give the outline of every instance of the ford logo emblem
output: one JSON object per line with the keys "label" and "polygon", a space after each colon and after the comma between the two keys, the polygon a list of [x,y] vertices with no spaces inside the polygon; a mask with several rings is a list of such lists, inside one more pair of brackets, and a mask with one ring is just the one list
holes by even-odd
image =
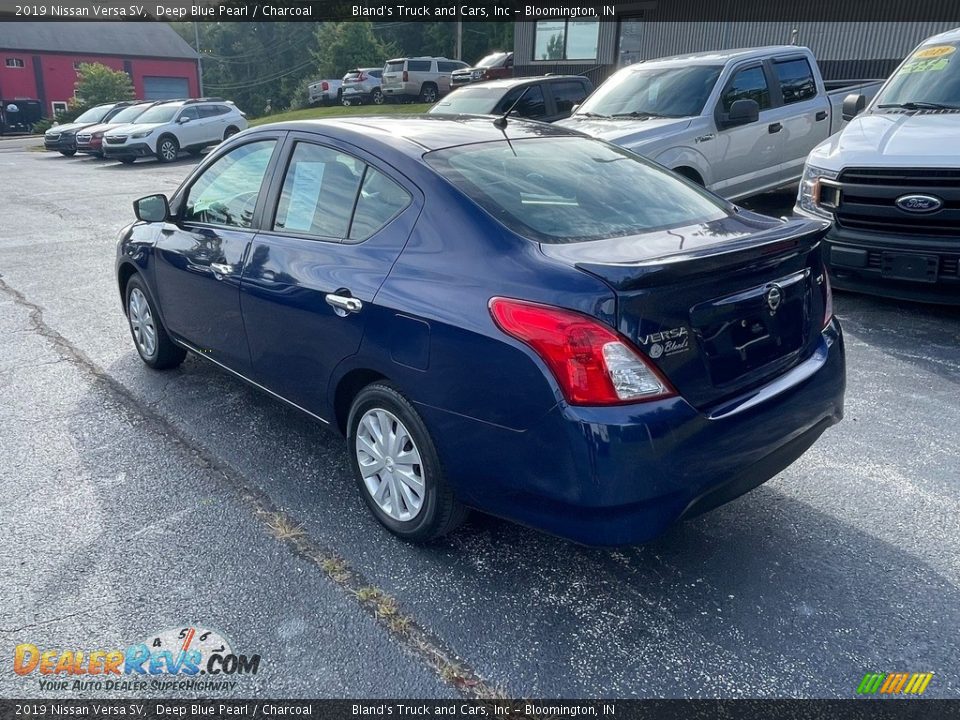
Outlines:
{"label": "ford logo emblem", "polygon": [[896,199],[895,203],[900,209],[908,212],[921,213],[929,213],[937,211],[943,207],[944,201],[937,197],[931,195],[917,194],[907,194]]}

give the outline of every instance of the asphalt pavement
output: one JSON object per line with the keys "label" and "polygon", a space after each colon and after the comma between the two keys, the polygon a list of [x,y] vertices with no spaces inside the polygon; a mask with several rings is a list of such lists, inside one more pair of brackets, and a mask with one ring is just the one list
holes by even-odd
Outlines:
{"label": "asphalt pavement", "polygon": [[[29,140],[0,142],[0,426],[0,571],[0,697],[76,697],[75,690],[40,690],[36,674],[20,678],[12,672],[13,647],[23,642],[54,648],[121,647],[169,628],[192,626],[217,629],[240,651],[262,655],[261,670],[218,694],[300,697],[476,696],[497,693],[521,697],[852,697],[865,672],[934,672],[927,697],[960,697],[960,311],[837,293],[836,308],[846,333],[848,365],[847,417],[784,473],[742,499],[674,528],[653,544],[613,551],[585,548],[479,514],[456,534],[424,548],[405,544],[386,534],[367,513],[349,474],[343,439],[199,359],[189,358],[179,370],[159,374],[144,368],[131,344],[113,275],[115,233],[132,218],[131,200],[153,192],[172,192],[195,162],[119,164],[34,151]],[[788,213],[791,197],[767,202],[771,214]]]}

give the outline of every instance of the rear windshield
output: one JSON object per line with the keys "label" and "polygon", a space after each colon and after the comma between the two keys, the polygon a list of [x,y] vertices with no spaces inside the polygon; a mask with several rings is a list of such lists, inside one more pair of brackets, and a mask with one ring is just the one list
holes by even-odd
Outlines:
{"label": "rear windshield", "polygon": [[487,114],[491,112],[496,104],[504,95],[504,88],[472,87],[468,86],[457,90],[445,97],[430,108],[429,112],[435,114],[439,113],[460,114]]}
{"label": "rear windshield", "polygon": [[386,72],[401,72],[404,68],[404,63],[403,59],[398,61],[393,61],[386,63],[384,70]]}
{"label": "rear windshield", "polygon": [[920,48],[905,62],[893,76],[877,102],[878,106],[917,103],[932,103],[950,108],[960,108],[960,42],[929,45]]}
{"label": "rear windshield", "polygon": [[170,122],[176,114],[180,108],[179,106],[158,106],[148,110],[134,120],[135,124],[162,123]]}
{"label": "rear windshield", "polygon": [[676,177],[652,163],[613,146],[589,138],[557,137],[492,142],[449,148],[428,153],[424,158],[432,168],[511,230],[530,239],[545,243],[567,243],[639,234],[659,229],[716,221],[729,215],[723,201]]}

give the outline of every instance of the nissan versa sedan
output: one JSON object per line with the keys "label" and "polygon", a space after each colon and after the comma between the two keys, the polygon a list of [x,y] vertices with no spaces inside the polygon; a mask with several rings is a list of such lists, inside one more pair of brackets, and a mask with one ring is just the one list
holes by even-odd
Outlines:
{"label": "nissan versa sedan", "polygon": [[407,541],[428,541],[457,527],[472,507],[587,544],[630,544],[654,538],[672,524],[737,497],[786,468],[842,416],[845,375],[842,337],[820,251],[827,223],[817,220],[776,220],[748,212],[625,150],[560,128],[515,119],[392,116],[280,123],[244,131],[217,147],[169,199],[155,194],[135,202],[136,218],[119,236],[116,275],[135,347],[148,367],[176,368],[190,351],[344,434],[358,489],[377,521]]}

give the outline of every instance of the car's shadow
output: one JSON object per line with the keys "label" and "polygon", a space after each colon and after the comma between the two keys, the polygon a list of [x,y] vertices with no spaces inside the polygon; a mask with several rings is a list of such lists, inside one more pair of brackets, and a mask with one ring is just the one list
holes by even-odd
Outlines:
{"label": "car's shadow", "polygon": [[[368,581],[396,597],[403,608],[487,676],[515,693],[550,696],[851,696],[865,671],[932,671],[938,673],[938,696],[958,694],[957,646],[951,630],[960,626],[960,590],[947,568],[955,570],[953,536],[937,549],[924,548],[924,523],[910,531],[871,524],[882,515],[887,499],[861,484],[870,477],[850,477],[832,461],[836,440],[828,439],[769,484],[705,516],[678,525],[650,545],[616,549],[586,548],[504,521],[477,514],[455,534],[426,546],[413,546],[395,539],[376,525],[359,496],[341,437],[194,357],[175,372],[160,374],[145,370],[131,351],[108,371],[230,469],[241,495],[245,484],[266,492],[277,506],[288,509],[318,543],[343,556]],[[867,342],[890,345],[892,354],[908,348],[894,328],[901,305],[838,294],[837,311],[873,318],[877,327]],[[911,338],[932,341],[960,328],[955,311],[913,308],[908,316],[923,316]],[[908,545],[891,539],[916,536]],[[160,485],[157,493],[177,491]]]}

